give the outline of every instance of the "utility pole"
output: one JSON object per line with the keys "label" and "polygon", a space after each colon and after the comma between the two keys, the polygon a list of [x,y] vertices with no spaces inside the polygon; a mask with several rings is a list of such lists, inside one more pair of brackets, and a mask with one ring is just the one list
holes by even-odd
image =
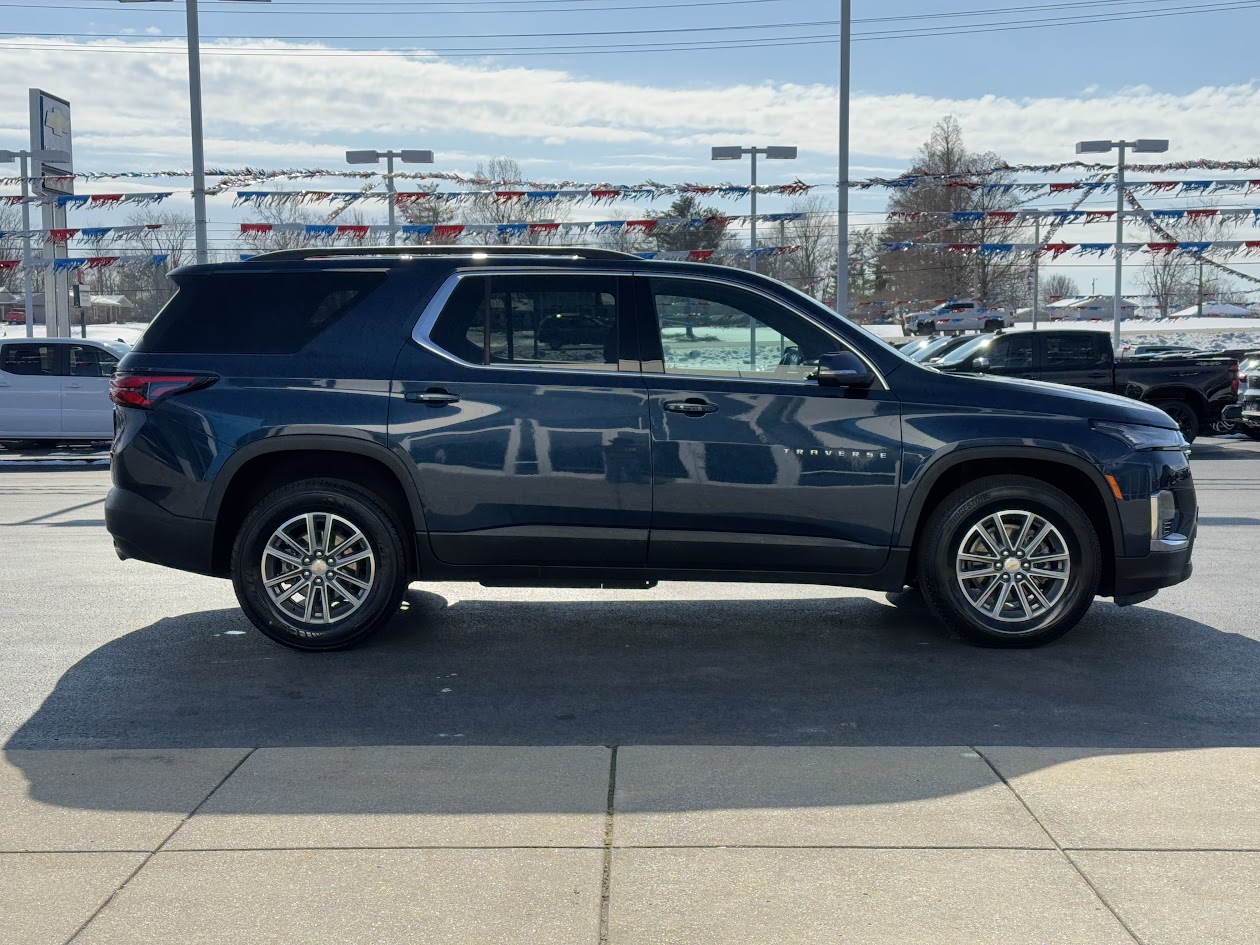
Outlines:
{"label": "utility pole", "polygon": [[1032,329],[1036,331],[1038,324],[1039,296],[1039,268],[1041,244],[1041,219],[1039,213],[1034,219],[1035,232],[1034,237],[1034,253],[1032,267],[1033,280],[1032,299]]}
{"label": "utility pole", "polygon": [[848,285],[849,229],[848,221],[849,209],[849,148],[851,57],[851,0],[840,0],[840,35],[839,118],[838,202],[837,217],[837,259],[836,312],[843,317],[847,317],[849,306]]}

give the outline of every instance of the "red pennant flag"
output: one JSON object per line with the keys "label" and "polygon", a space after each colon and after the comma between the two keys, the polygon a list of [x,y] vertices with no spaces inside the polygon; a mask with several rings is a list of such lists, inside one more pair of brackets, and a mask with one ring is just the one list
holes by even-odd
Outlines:
{"label": "red pennant flag", "polygon": [[1054,194],[1068,192],[1078,189],[1079,185],[1073,181],[1069,183],[1051,183],[1049,189],[1049,193]]}
{"label": "red pennant flag", "polygon": [[1178,249],[1179,242],[1150,242],[1146,244],[1146,249],[1153,254],[1158,254],[1167,255]]}
{"label": "red pennant flag", "polygon": [[689,261],[698,262],[703,262],[708,260],[714,255],[714,250],[710,249],[694,250],[690,251],[688,257]]}
{"label": "red pennant flag", "polygon": [[435,192],[402,192],[395,195],[396,203],[401,204],[412,203],[427,199],[431,199],[435,196]]}
{"label": "red pennant flag", "polygon": [[369,225],[338,225],[336,231],[338,235],[345,234],[360,240],[364,238],[368,235],[369,229]]}
{"label": "red pennant flag", "polygon": [[1157,182],[1148,182],[1143,185],[1148,189],[1157,192],[1175,190],[1180,186],[1179,182],[1173,181],[1159,181]]}
{"label": "red pennant flag", "polygon": [[253,233],[270,233],[273,229],[273,225],[268,223],[243,223],[240,225],[242,234]]}
{"label": "red pennant flag", "polygon": [[979,243],[950,243],[945,245],[948,252],[973,252],[979,249]]}
{"label": "red pennant flag", "polygon": [[1076,244],[1066,243],[1048,243],[1043,246],[1040,253],[1049,255],[1052,260],[1057,258],[1064,253],[1074,248]]}
{"label": "red pennant flag", "polygon": [[495,196],[497,200],[506,202],[525,198],[525,192],[519,191],[496,191]]}
{"label": "red pennant flag", "polygon": [[976,182],[956,180],[951,180],[946,182],[944,186],[947,188],[951,188],[955,187],[973,190],[977,189],[980,185]]}
{"label": "red pennant flag", "polygon": [[1115,211],[1110,210],[1102,211],[1086,211],[1085,220],[1085,224],[1103,222],[1111,220],[1114,216]]}
{"label": "red pennant flag", "polygon": [[120,257],[116,256],[104,256],[100,257],[92,257],[88,258],[85,264],[85,268],[92,269],[105,268],[117,262]]}
{"label": "red pennant flag", "polygon": [[465,228],[464,225],[435,225],[433,229],[433,237],[438,240],[457,239],[463,234]]}
{"label": "red pennant flag", "polygon": [[549,222],[545,223],[530,223],[527,230],[532,233],[556,231],[559,227],[559,223]]}
{"label": "red pennant flag", "polygon": [[986,218],[1001,223],[1009,223],[1014,221],[1018,214],[1014,211],[990,211],[986,214]]}
{"label": "red pennant flag", "polygon": [[630,220],[625,222],[625,228],[638,228],[645,232],[649,232],[655,228],[657,224],[657,220],[646,219],[642,220]]}
{"label": "red pennant flag", "polygon": [[1214,217],[1218,215],[1218,210],[1214,208],[1208,209],[1190,209],[1185,212],[1188,219]]}
{"label": "red pennant flag", "polygon": [[605,189],[599,189],[595,190],[591,190],[590,194],[593,199],[615,199],[621,192],[617,190]]}
{"label": "red pennant flag", "polygon": [[50,229],[48,233],[47,242],[56,243],[64,243],[71,238],[78,234],[79,229]]}
{"label": "red pennant flag", "polygon": [[120,202],[124,199],[122,194],[100,194],[96,195],[92,195],[89,200],[89,205],[95,205]]}
{"label": "red pennant flag", "polygon": [[12,260],[0,260],[0,271],[14,270],[20,265],[21,260],[16,259]]}

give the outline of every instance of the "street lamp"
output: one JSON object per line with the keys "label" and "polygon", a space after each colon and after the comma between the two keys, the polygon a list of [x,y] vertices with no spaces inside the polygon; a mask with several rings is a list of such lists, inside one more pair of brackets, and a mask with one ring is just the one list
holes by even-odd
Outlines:
{"label": "street lamp", "polygon": [[1123,238],[1124,200],[1124,176],[1126,149],[1131,149],[1136,153],[1165,153],[1169,147],[1169,141],[1165,139],[1139,139],[1135,141],[1090,140],[1077,142],[1075,149],[1077,154],[1090,154],[1107,153],[1114,149],[1118,149],[1116,190],[1117,194],[1115,253],[1115,279],[1113,303],[1113,346],[1119,351],[1122,303]]}
{"label": "street lamp", "polygon": [[[17,160],[20,164],[22,208],[23,246],[23,283],[26,332],[27,337],[33,337],[34,312],[33,307],[33,284],[31,261],[29,172],[31,159],[43,163],[68,163],[71,157],[66,151],[54,149],[32,151],[20,150],[16,151],[0,150],[0,163],[11,163]],[[47,314],[49,292],[45,292],[45,310]]]}
{"label": "street lamp", "polygon": [[[193,183],[192,194],[194,210],[195,257],[198,264],[208,263],[208,242],[206,209],[205,170],[201,91],[199,33],[197,0],[185,0],[186,11],[187,51],[189,76]],[[117,0],[121,3],[168,2],[174,0]],[[268,3],[272,0],[233,0],[233,2],[249,2]]]}
{"label": "street lamp", "polygon": [[762,155],[771,160],[791,160],[797,157],[797,147],[773,146],[762,148],[752,147],[728,146],[726,147],[712,147],[711,159],[715,161],[724,160],[740,160],[744,154],[751,155],[751,225],[750,242],[752,251],[751,260],[751,271],[757,271],[756,255],[757,243],[756,216],[757,155]]}
{"label": "street lamp", "polygon": [[377,164],[383,157],[386,161],[386,189],[389,194],[388,207],[389,243],[394,245],[397,233],[395,200],[394,161],[397,157],[403,164],[434,164],[434,153],[430,150],[410,150],[404,149],[399,151],[351,150],[346,151],[346,161],[350,164]]}

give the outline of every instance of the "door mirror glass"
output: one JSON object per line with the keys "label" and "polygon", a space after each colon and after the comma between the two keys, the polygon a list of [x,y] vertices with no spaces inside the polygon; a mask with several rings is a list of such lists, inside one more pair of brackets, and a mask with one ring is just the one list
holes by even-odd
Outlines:
{"label": "door mirror glass", "polygon": [[834,352],[821,355],[818,364],[818,368],[814,376],[820,386],[835,387],[868,388],[875,382],[874,371],[852,352]]}
{"label": "door mirror glass", "polygon": [[991,365],[990,359],[987,357],[981,356],[973,359],[972,366],[976,371],[986,372],[990,369]]}

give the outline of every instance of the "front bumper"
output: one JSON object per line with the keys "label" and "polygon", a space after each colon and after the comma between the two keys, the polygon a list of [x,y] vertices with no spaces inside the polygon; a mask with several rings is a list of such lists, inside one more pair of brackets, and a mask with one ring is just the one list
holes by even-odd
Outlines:
{"label": "front bumper", "polygon": [[214,522],[177,516],[133,492],[115,487],[109,491],[105,504],[105,524],[113,538],[116,552],[123,558],[133,558],[177,569],[212,575]]}
{"label": "front bumper", "polygon": [[1193,539],[1186,539],[1177,547],[1171,547],[1167,550],[1153,551],[1147,556],[1139,558],[1118,558],[1115,562],[1114,602],[1122,606],[1140,603],[1151,598],[1160,590],[1183,582],[1189,579],[1193,572],[1192,555]]}

